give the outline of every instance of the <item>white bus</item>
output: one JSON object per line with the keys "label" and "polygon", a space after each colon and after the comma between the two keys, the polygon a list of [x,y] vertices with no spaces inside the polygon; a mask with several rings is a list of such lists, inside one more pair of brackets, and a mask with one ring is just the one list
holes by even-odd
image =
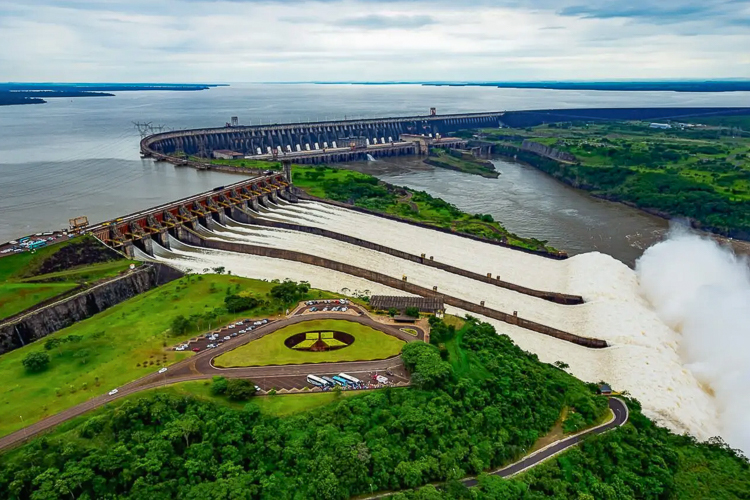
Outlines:
{"label": "white bus", "polygon": [[349,382],[353,385],[358,385],[362,383],[359,379],[356,378],[345,373],[341,373],[337,376]]}
{"label": "white bus", "polygon": [[323,379],[317,376],[310,374],[309,374],[306,379],[308,383],[319,387],[324,387],[328,386],[328,383]]}

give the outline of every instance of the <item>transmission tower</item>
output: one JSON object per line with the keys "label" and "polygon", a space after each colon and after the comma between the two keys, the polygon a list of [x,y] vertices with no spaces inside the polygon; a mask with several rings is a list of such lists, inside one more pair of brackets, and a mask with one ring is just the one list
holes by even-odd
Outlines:
{"label": "transmission tower", "polygon": [[135,127],[138,131],[142,139],[147,136],[153,134],[153,129],[152,122],[132,122]]}

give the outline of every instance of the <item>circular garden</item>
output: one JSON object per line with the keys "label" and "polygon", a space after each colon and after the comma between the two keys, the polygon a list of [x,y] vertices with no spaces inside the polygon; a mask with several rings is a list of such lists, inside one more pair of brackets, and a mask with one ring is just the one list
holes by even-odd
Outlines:
{"label": "circular garden", "polygon": [[402,340],[357,322],[345,320],[325,320],[310,320],[287,326],[218,356],[213,359],[213,364],[220,368],[298,364],[329,362],[359,361],[385,359],[399,354],[404,343]]}
{"label": "circular garden", "polygon": [[354,336],[348,333],[339,331],[316,331],[308,332],[298,333],[287,338],[284,343],[288,348],[297,350],[306,351],[319,352],[337,350],[347,347],[352,344],[355,340]]}

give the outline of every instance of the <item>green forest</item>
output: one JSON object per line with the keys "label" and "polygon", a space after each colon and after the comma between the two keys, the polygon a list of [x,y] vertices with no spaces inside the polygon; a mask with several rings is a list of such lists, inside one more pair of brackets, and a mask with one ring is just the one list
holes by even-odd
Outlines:
{"label": "green forest", "polygon": [[[395,499],[525,499],[558,498],[592,499],[749,498],[750,472],[747,461],[719,441],[703,444],[668,433],[641,415],[636,401],[628,400],[632,418],[624,427],[586,440],[581,446],[509,481],[481,474],[521,457],[559,421],[561,414],[577,415],[577,426],[586,427],[602,421],[608,412],[606,399],[595,394],[595,385],[582,383],[559,368],[539,362],[536,356],[520,350],[507,336],[497,334],[492,326],[470,319],[458,329],[433,318],[433,344],[411,343],[404,346],[403,359],[415,382],[411,388],[370,391],[358,396],[340,397],[324,407],[280,418],[267,413],[251,400],[241,410],[180,395],[156,394],[109,405],[90,416],[0,457],[0,491],[9,499],[105,499],[343,499],[378,491],[409,490],[395,495]],[[457,481],[461,477],[480,474],[479,486],[470,490]],[[441,482],[441,488],[424,485]]]}
{"label": "green forest", "polygon": [[[677,124],[669,129],[651,129],[648,123],[624,122],[600,124],[580,123],[551,124],[525,129],[485,130],[486,138],[498,141],[496,152],[530,164],[572,186],[588,190],[603,198],[625,202],[663,216],[689,218],[694,226],[724,235],[746,239],[750,238],[750,134],[732,122],[732,126],[700,124]],[[576,162],[562,162],[520,149],[523,139],[575,155]]]}

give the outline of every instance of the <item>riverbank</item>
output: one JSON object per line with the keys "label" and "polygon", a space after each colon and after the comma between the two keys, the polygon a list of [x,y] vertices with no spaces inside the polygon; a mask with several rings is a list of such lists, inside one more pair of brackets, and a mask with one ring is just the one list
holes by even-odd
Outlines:
{"label": "riverbank", "polygon": [[505,129],[486,133],[485,139],[495,142],[494,152],[503,157],[526,163],[575,188],[582,189],[599,198],[623,203],[664,219],[685,218],[693,228],[732,238],[750,240],[750,140],[739,133],[727,137],[725,127],[706,126],[698,127],[687,126],[674,130],[653,129],[647,124],[629,122],[610,124],[568,124],[520,129]]}
{"label": "riverbank", "polygon": [[509,231],[489,214],[469,214],[460,210],[453,205],[439,198],[434,197],[427,193],[393,185],[379,180],[374,176],[354,171],[321,166],[293,166],[293,184],[314,197],[346,203],[359,207],[436,227],[500,242],[504,244],[538,252],[559,255],[559,251],[538,239],[521,237]]}

